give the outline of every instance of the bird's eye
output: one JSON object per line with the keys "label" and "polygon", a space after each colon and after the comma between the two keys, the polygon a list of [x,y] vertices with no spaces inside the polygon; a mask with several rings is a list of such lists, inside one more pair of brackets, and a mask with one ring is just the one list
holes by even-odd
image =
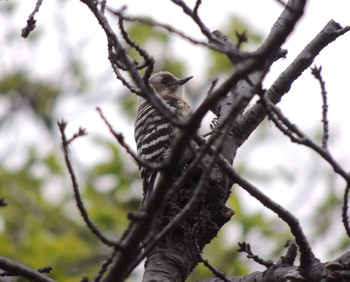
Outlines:
{"label": "bird's eye", "polygon": [[164,85],[169,84],[170,80],[170,78],[168,77],[164,77],[163,79],[162,77],[161,83]]}

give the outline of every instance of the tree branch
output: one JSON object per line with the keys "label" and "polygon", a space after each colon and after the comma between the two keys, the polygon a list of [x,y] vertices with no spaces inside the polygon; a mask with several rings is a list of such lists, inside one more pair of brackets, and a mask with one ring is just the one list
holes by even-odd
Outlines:
{"label": "tree branch", "polygon": [[82,217],[87,226],[94,235],[104,244],[108,246],[112,246],[116,248],[122,249],[122,247],[115,241],[106,237],[93,223],[90,218],[86,210],[82,199],[80,193],[78,184],[73,167],[70,160],[69,153],[69,149],[68,147],[71,142],[77,138],[86,135],[86,131],[82,129],[79,129],[78,133],[74,134],[72,138],[68,140],[65,135],[65,131],[67,123],[63,120],[57,122],[61,135],[61,139],[62,139],[61,143],[66,165],[71,179],[72,184],[75,198],[77,206]]}
{"label": "tree branch", "polygon": [[[280,75],[277,79],[267,91],[265,95],[275,104],[279,103],[284,95],[289,91],[293,83],[313,62],[316,56],[329,44],[348,31],[350,27],[343,28],[337,23],[332,20],[328,23],[326,25],[314,39],[308,44],[288,67]],[[265,107],[260,103],[258,101],[254,106],[241,116],[237,120],[232,127],[232,131],[238,143],[240,147],[244,142],[257,127],[265,118],[267,114]]]}
{"label": "tree branch", "polygon": [[34,17],[38,12],[43,1],[44,0],[37,0],[35,7],[32,13],[29,15],[26,26],[22,29],[22,34],[21,34],[23,38],[27,38],[31,31],[33,31],[36,26],[36,21],[34,18]]}
{"label": "tree branch", "polygon": [[311,70],[312,75],[317,79],[319,83],[321,88],[322,104],[322,121],[323,129],[322,146],[323,150],[327,150],[329,134],[329,130],[328,111],[327,92],[325,86],[325,82],[323,79],[321,73],[322,69],[321,65],[320,67],[314,66]]}
{"label": "tree branch", "polygon": [[33,269],[27,266],[16,261],[14,261],[4,257],[0,257],[0,268],[6,271],[26,278],[32,281],[39,282],[54,282],[57,280],[54,280],[41,273],[40,271]]}

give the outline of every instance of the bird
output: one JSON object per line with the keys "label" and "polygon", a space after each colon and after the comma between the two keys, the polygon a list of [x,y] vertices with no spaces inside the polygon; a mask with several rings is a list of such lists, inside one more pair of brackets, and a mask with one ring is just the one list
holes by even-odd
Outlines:
{"label": "bird", "polygon": [[[179,131],[179,129],[173,124],[152,105],[147,99],[140,97],[139,107],[137,113],[134,128],[134,135],[137,147],[137,152],[139,157],[153,164],[159,164],[164,160],[171,149],[172,142]],[[192,76],[180,79],[168,71],[162,71],[154,74],[150,77],[149,82],[155,93],[161,97],[171,111],[181,120],[187,120],[190,118],[192,111],[191,107],[187,104],[183,98],[183,85],[190,80]],[[144,203],[149,197],[153,191],[159,172],[146,166],[139,165],[139,169],[142,180],[143,192],[143,198],[140,206],[142,207]],[[180,162],[184,163],[190,159],[190,152],[194,148],[186,148]]]}

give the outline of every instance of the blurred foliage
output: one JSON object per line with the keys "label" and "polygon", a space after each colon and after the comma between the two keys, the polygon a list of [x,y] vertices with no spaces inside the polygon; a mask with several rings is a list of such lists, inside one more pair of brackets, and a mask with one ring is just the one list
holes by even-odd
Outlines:
{"label": "blurred foliage", "polygon": [[4,96],[11,101],[12,109],[10,110],[17,110],[20,108],[29,108],[43,121],[48,128],[51,128],[51,115],[54,104],[60,93],[58,86],[47,81],[38,81],[29,77],[29,74],[24,72],[9,73],[3,77],[0,77],[0,97]]}
{"label": "blurred foliage", "polygon": [[[6,200],[8,206],[0,209],[0,254],[37,268],[49,265],[54,267],[49,276],[60,281],[79,281],[83,276],[94,277],[101,263],[108,254],[108,250],[91,234],[81,218],[76,207],[71,187],[60,151],[52,145],[51,151],[43,155],[39,144],[25,148],[29,157],[21,156],[26,160],[15,168],[6,166],[4,161],[0,167],[0,197]],[[93,165],[88,172],[78,170],[83,176],[84,184],[80,188],[88,213],[95,224],[105,233],[114,238],[118,238],[128,223],[127,213],[138,208],[141,191],[138,173],[135,166],[115,142],[99,139],[90,141],[97,147],[102,147],[109,157]],[[237,252],[237,240],[252,242],[252,248],[269,259],[277,259],[284,254],[283,245],[291,237],[286,226],[276,219],[259,212],[248,212],[235,189],[227,204],[237,212],[232,219],[205,250],[204,257],[218,269],[229,274],[239,275],[248,273],[252,270],[245,255]],[[53,123],[52,111],[58,99],[64,95],[64,85],[52,80],[35,78],[26,68],[14,72],[0,73],[0,103],[7,103],[11,105],[2,115],[0,126],[1,133],[6,136],[5,130],[22,130],[21,125],[5,127],[6,122],[11,122],[9,117],[28,109],[35,114],[35,119],[44,123],[48,132],[49,144],[55,143],[58,137],[53,133],[52,127]],[[132,39],[155,56],[158,69],[167,69],[181,78],[186,71],[186,63],[175,56],[170,56],[171,37],[164,32],[137,24],[128,24],[127,29]],[[314,215],[318,228],[313,236],[319,238],[326,234],[331,223],[334,210],[340,203],[330,188],[328,198],[319,205]],[[260,42],[262,36],[241,19],[232,16],[227,26],[220,28],[231,40],[236,41],[236,32],[241,33],[247,31],[248,42],[241,45],[244,49]],[[76,51],[77,57],[71,57],[65,64],[70,66],[69,73],[72,81],[77,80],[80,87],[76,93],[83,96],[91,87],[89,81],[94,79],[87,76],[84,70],[85,63]],[[208,56],[208,77],[232,72],[232,64],[226,57],[210,50]],[[117,102],[127,115],[134,118],[138,100],[126,91]],[[276,175],[270,174],[259,174],[243,164],[237,164],[238,169],[258,181],[267,183]],[[203,265],[199,265],[188,279],[204,279],[213,275]],[[5,1],[5,5],[0,5],[1,13],[9,18],[17,8],[15,2]],[[268,128],[265,123],[257,133],[258,137],[255,144],[268,138]],[[348,247],[349,243],[344,238],[334,248],[333,253]],[[294,180],[288,171],[279,170],[288,183]],[[138,62],[142,63],[141,57],[130,48],[129,53]],[[0,152],[1,161],[11,156],[11,152]],[[23,40],[16,37],[10,37],[15,47],[15,40]],[[236,238],[234,245],[226,243]],[[267,241],[271,248],[266,248]],[[319,214],[326,215],[320,219]],[[36,33],[40,37],[44,33]],[[132,276],[128,281],[134,281]],[[15,281],[25,281],[19,278]]]}
{"label": "blurred foliage", "polygon": [[[32,149],[31,158],[22,166],[15,170],[9,170],[4,167],[0,167],[0,197],[5,199],[8,205],[1,209],[0,248],[0,254],[37,268],[49,265],[53,267],[51,276],[59,281],[78,281],[84,276],[95,277],[98,268],[109,252],[87,228],[80,217],[79,213],[75,206],[72,189],[66,181],[66,174],[64,166],[57,152],[41,158],[36,149]],[[106,147],[111,157],[110,162],[97,164],[93,173],[95,183],[100,177],[113,176],[109,182],[110,186],[105,193],[89,183],[86,187],[81,188],[82,195],[90,217],[103,232],[115,238],[119,237],[128,222],[125,214],[138,207],[139,200],[132,196],[127,202],[120,192],[124,190],[135,181],[138,181],[136,172],[130,170],[123,165],[123,157],[114,143]],[[60,179],[59,184],[51,181],[56,178]],[[42,189],[50,190],[50,194]]]}

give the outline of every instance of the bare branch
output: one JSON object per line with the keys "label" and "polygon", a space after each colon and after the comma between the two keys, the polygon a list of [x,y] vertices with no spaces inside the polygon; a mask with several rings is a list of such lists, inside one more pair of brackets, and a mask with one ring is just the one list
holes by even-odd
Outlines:
{"label": "bare branch", "polygon": [[238,252],[243,252],[247,254],[247,258],[252,259],[257,263],[266,267],[266,268],[270,267],[274,265],[274,263],[270,260],[267,261],[254,254],[251,249],[251,247],[249,243],[244,242],[240,243],[240,242],[238,243],[239,247]]}
{"label": "bare branch", "polygon": [[297,246],[294,242],[288,241],[285,246],[286,249],[287,247],[287,252],[283,257],[282,255],[280,259],[278,262],[278,264],[286,264],[292,266],[293,266],[298,253],[297,250]]}
{"label": "bare branch", "polygon": [[344,193],[343,201],[342,216],[342,221],[346,231],[348,237],[350,237],[350,229],[348,216],[348,212],[349,208],[348,205],[348,201],[350,189],[350,181],[348,181]]}
{"label": "bare branch", "polygon": [[106,273],[108,269],[108,268],[111,264],[112,263],[115,256],[117,252],[116,249],[113,249],[113,250],[107,258],[102,264],[99,270],[98,274],[93,281],[94,282],[100,282],[103,277]]}
{"label": "bare branch", "polygon": [[26,26],[22,29],[22,37],[27,38],[31,31],[33,31],[36,26],[36,21],[34,18],[34,17],[39,10],[41,5],[43,1],[44,0],[37,0],[37,2],[33,11],[29,16],[27,22]]}
{"label": "bare branch", "polygon": [[[137,70],[137,66],[127,54],[114,31],[112,29],[105,15],[97,8],[97,1],[91,0],[82,0],[80,1],[87,5],[90,10],[95,16],[106,35],[108,43],[109,57],[112,67],[118,78],[129,90],[137,95],[147,98],[154,107],[166,118],[175,125],[182,128],[185,124],[185,122],[178,118],[167,106],[160,97],[157,96]],[[140,90],[133,88],[121,74],[118,68],[122,66],[127,70]]]}
{"label": "bare branch", "polygon": [[200,6],[202,2],[201,0],[197,0],[193,11],[194,15],[197,15],[195,16],[199,17],[198,12]]}
{"label": "bare branch", "polygon": [[311,70],[312,75],[317,79],[319,83],[321,88],[322,104],[322,119],[323,129],[322,148],[326,150],[327,150],[327,145],[329,137],[329,130],[328,111],[327,92],[325,86],[325,82],[322,77],[321,70],[322,72],[322,67],[320,66],[321,67],[314,66]]}
{"label": "bare branch", "polygon": [[154,71],[153,70],[155,62],[153,58],[143,49],[132,40],[129,36],[127,32],[124,27],[124,19],[123,17],[119,17],[119,22],[118,20],[119,28],[123,37],[126,42],[131,48],[135,49],[144,60],[144,62],[136,68],[139,70],[143,69],[145,67],[151,67],[152,70],[149,72],[151,73]]}
{"label": "bare branch", "polygon": [[285,8],[279,17],[275,22],[272,27],[270,32],[266,39],[257,52],[262,55],[264,54],[268,56],[280,49],[282,45],[286,40],[293,30],[296,24],[304,13],[304,9],[307,1],[305,0],[289,0],[285,7]]}
{"label": "bare branch", "polygon": [[278,215],[283,221],[287,223],[289,227],[292,234],[293,234],[300,251],[301,255],[301,267],[306,268],[318,261],[314,254],[306,237],[303,231],[297,218],[291,213],[283,207],[269,198],[265,195],[257,188],[255,186],[245,179],[232,169],[227,168],[229,167],[224,167],[226,172],[234,178],[236,183],[265,206],[266,207]]}
{"label": "bare branch", "polygon": [[[348,209],[348,199],[350,178],[350,174],[343,169],[342,167],[325,148],[320,147],[299,130],[298,127],[291,123],[273,103],[265,96],[262,97],[263,104],[267,107],[268,115],[277,127],[285,134],[289,137],[291,141],[305,146],[310,148],[320,155],[322,158],[332,166],[333,170],[345,180],[347,184],[344,194],[344,202],[342,216],[342,220],[346,231],[348,236],[350,235],[350,230],[347,213]],[[286,128],[286,130],[283,129]]]}
{"label": "bare branch", "polygon": [[237,39],[238,43],[237,41],[237,49],[240,50],[242,44],[247,42],[248,40],[247,34],[247,30],[246,30],[241,33],[237,32],[237,31],[235,32]]}
{"label": "bare branch", "polygon": [[107,10],[114,15],[123,20],[131,22],[135,22],[152,27],[156,27],[161,28],[171,33],[175,34],[193,44],[206,47],[210,49],[224,53],[228,52],[229,51],[224,48],[220,48],[219,44],[215,46],[204,41],[202,41],[195,39],[170,25],[158,22],[152,19],[142,17],[134,16],[129,16],[125,15],[124,10],[119,9],[119,10],[112,9],[107,7]]}
{"label": "bare branch", "polygon": [[[6,272],[0,272],[0,277],[8,277],[21,276],[15,273],[4,271]],[[46,266],[42,267],[36,270],[40,273],[49,273],[52,269],[53,268],[49,266]]]}
{"label": "bare branch", "polygon": [[[333,157],[328,151],[319,146],[310,139],[303,133],[301,131],[298,127],[290,122],[283,114],[268,98],[265,94],[262,98],[263,103],[267,108],[269,117],[274,121],[281,122],[289,130],[284,132],[292,141],[297,143],[308,147],[312,149],[321,156],[324,160],[330,164],[335,172],[343,178],[346,182],[350,182],[350,175],[342,167]],[[273,115],[277,116],[277,121],[276,119]],[[297,139],[293,136],[298,136],[298,139]]]}
{"label": "bare branch", "polygon": [[[265,95],[275,104],[279,103],[284,95],[289,91],[293,83],[306,69],[310,67],[317,55],[329,44],[349,30],[349,27],[342,28],[339,24],[333,21],[329,21],[325,26],[313,40],[307,45],[287,68],[280,75],[277,79],[267,91]],[[240,117],[237,120],[234,124],[232,131],[235,132],[235,137],[239,147],[264,119],[267,114],[265,106],[260,103],[256,103],[255,105]]]}
{"label": "bare branch", "polygon": [[109,54],[108,58],[110,62],[117,79],[121,81],[122,83],[130,92],[135,94],[139,96],[143,96],[142,95],[141,91],[137,89],[129,83],[129,82],[122,74],[120,70],[128,70],[125,66],[120,63],[118,54],[115,50],[115,48],[112,42],[113,41],[108,40],[108,54]]}
{"label": "bare branch", "polygon": [[[9,259],[4,257],[0,257],[0,268],[8,272],[9,273],[24,277],[32,281],[41,282],[54,282],[57,280],[54,280],[42,274],[44,273],[41,272],[48,272],[46,271],[41,271],[33,269],[25,265],[15,261]],[[48,268],[47,268],[43,270],[48,270]]]}
{"label": "bare branch", "polygon": [[226,277],[225,273],[222,272],[215,268],[214,266],[210,264],[208,260],[204,259],[201,253],[201,250],[199,246],[198,241],[197,242],[196,240],[195,245],[197,252],[197,256],[199,257],[199,261],[203,263],[205,267],[207,267],[216,277],[225,282],[230,282],[230,280]]}
{"label": "bare branch", "polygon": [[98,229],[92,222],[86,210],[82,199],[80,193],[78,184],[73,167],[70,160],[69,154],[69,150],[68,146],[77,136],[83,136],[79,132],[73,135],[73,137],[68,140],[65,134],[65,131],[67,124],[64,120],[57,122],[58,126],[61,136],[61,143],[66,165],[70,176],[73,188],[75,198],[77,206],[84,221],[90,230],[96,237],[100,239],[101,242],[108,246],[112,246],[121,249],[121,246],[117,244],[117,242],[113,240],[108,238],[104,235]]}
{"label": "bare branch", "polygon": [[[175,143],[174,149],[162,168],[164,172],[149,203],[139,216],[134,218],[120,241],[123,248],[116,249],[112,256],[108,258],[98,278],[100,281],[108,265],[114,262],[109,273],[105,279],[107,281],[120,281],[128,275],[140,261],[167,234],[172,230],[200,203],[202,195],[206,193],[211,171],[217,158],[226,165],[225,170],[230,179],[234,179],[265,206],[272,210],[288,224],[301,250],[301,265],[304,269],[317,261],[310,247],[297,219],[282,207],[272,201],[253,186],[240,178],[230,166],[230,159],[220,155],[223,144],[231,135],[236,138],[232,130],[232,123],[239,118],[242,112],[256,93],[261,93],[261,83],[271,65],[280,55],[280,47],[290,33],[301,16],[306,0],[290,0],[275,25],[266,41],[258,51],[247,56],[238,52],[240,60],[235,73],[216,89],[211,89],[211,93],[188,122],[181,122],[174,117],[156,96],[148,82],[155,62],[147,62],[148,54],[144,52],[128,35],[123,25],[123,20],[130,20],[136,17],[126,17],[122,11],[113,11],[114,14],[119,13],[119,25],[123,39],[143,57],[145,62],[139,65],[130,58],[103,14],[105,3],[101,6],[101,10],[97,9],[97,1],[89,0],[81,0],[90,8],[106,33],[111,64],[118,78],[131,92],[148,99],[156,109],[174,124],[180,127],[180,134]],[[203,117],[214,105],[220,104],[229,94],[231,99],[224,102],[235,101],[231,104],[227,103],[217,125],[208,141],[204,143],[195,155],[195,161],[191,167],[181,175],[176,182],[171,175],[176,167],[179,153],[188,145],[189,140],[196,137],[196,132]],[[202,169],[202,174],[192,196],[181,211],[155,236],[150,239],[153,232],[152,228],[157,225],[157,215],[160,215],[171,196],[180,186],[187,173],[193,172],[196,167]],[[205,47],[213,48],[227,54],[235,53],[210,33],[209,29],[204,25],[198,15],[198,10],[202,0],[197,0],[193,10],[180,0],[171,0],[194,20],[209,40],[218,43]],[[285,126],[285,133],[292,136],[300,143],[305,142],[303,135],[274,113],[273,116],[279,125]],[[68,144],[83,133],[67,141],[62,136],[62,143],[66,160],[68,169],[72,179],[74,189],[78,189],[74,173],[69,170]],[[102,118],[118,141],[137,162],[137,157],[124,142],[123,136],[115,132],[103,115],[99,110]],[[187,40],[191,40],[168,25],[162,26],[152,21],[151,24],[164,28],[168,31],[178,34]],[[122,75],[121,70],[128,71],[135,83],[135,87]],[[267,113],[272,114],[274,110],[263,108],[263,119]],[[142,77],[138,70],[147,66],[146,74]],[[144,237],[148,240],[144,246],[144,253],[141,252],[140,242],[145,242]],[[205,161],[196,160],[200,156],[205,156]],[[156,200],[160,200],[159,205],[155,204]],[[335,33],[341,34],[339,28]],[[129,252],[122,252],[125,248]]]}
{"label": "bare branch", "polygon": [[98,112],[100,116],[107,126],[110,132],[115,138],[118,142],[126,151],[136,162],[139,166],[140,165],[150,168],[154,170],[159,170],[165,165],[161,164],[152,163],[146,160],[139,157],[129,146],[126,142],[125,143],[124,137],[121,133],[117,133],[109,122],[104,115],[102,111],[98,106],[96,109]]}
{"label": "bare branch", "polygon": [[242,51],[233,43],[233,42],[228,39],[226,35],[224,35],[221,31],[217,30],[211,32],[215,39],[215,41],[208,41],[210,42],[215,46],[216,46],[221,49],[223,48],[227,50],[226,54],[230,61],[234,64],[240,63],[244,58],[252,57],[256,56]]}
{"label": "bare branch", "polygon": [[199,5],[198,2],[196,2],[195,7],[195,9],[193,10],[186,5],[186,3],[181,0],[171,0],[172,2],[182,8],[183,12],[193,19],[193,20],[198,26],[203,34],[207,37],[208,41],[213,41],[214,39],[208,27],[207,28],[198,15],[198,9]]}

